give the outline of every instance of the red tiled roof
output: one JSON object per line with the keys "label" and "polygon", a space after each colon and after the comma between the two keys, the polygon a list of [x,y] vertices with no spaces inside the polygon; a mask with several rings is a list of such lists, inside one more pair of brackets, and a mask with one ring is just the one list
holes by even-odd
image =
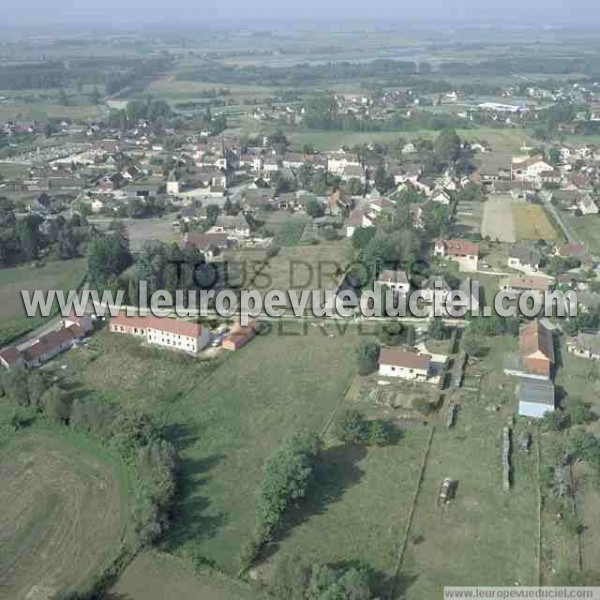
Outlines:
{"label": "red tiled roof", "polygon": [[20,352],[15,346],[11,346],[6,348],[0,352],[0,358],[6,362],[9,365],[15,364],[17,362],[23,357]]}
{"label": "red tiled roof", "polygon": [[195,338],[201,335],[203,328],[201,324],[164,317],[157,317],[153,315],[142,315],[128,316],[123,311],[116,316],[111,317],[111,324],[129,327],[148,329],[154,329],[159,331],[182,335]]}
{"label": "red tiled roof", "polygon": [[466,240],[437,240],[436,245],[444,244],[448,252],[452,256],[479,256],[479,245],[473,242]]}
{"label": "red tiled roof", "polygon": [[427,370],[429,367],[431,356],[426,354],[411,352],[398,347],[391,348],[384,348],[380,350],[379,364],[384,364],[422,370]]}
{"label": "red tiled roof", "polygon": [[23,350],[23,354],[26,360],[33,360],[56,350],[65,343],[72,341],[78,337],[73,330],[69,327],[50,332],[39,338],[35,343]]}
{"label": "red tiled roof", "polygon": [[554,349],[552,332],[542,325],[537,319],[521,327],[519,338],[519,346],[521,354],[525,357],[530,356],[538,352],[542,353],[550,362],[554,362]]}
{"label": "red tiled roof", "polygon": [[586,247],[584,243],[572,243],[568,244],[558,244],[556,247],[556,251],[557,255],[562,257],[579,256],[586,254]]}

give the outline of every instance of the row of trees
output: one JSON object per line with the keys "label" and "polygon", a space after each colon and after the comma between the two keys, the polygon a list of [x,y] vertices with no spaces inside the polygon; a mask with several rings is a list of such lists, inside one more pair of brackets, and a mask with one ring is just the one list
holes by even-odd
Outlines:
{"label": "row of trees", "polygon": [[124,462],[130,466],[134,475],[134,500],[132,515],[136,546],[141,547],[151,544],[162,536],[169,524],[169,510],[174,497],[176,486],[177,454],[174,446],[164,438],[161,430],[148,415],[123,408],[118,405],[102,403],[95,400],[75,398],[40,371],[31,372],[18,370],[2,373],[0,379],[0,401],[8,402],[14,408],[8,419],[7,426],[17,429],[27,426],[40,419],[82,431],[99,438],[117,451]]}
{"label": "row of trees", "polygon": [[378,581],[374,574],[365,566],[359,563],[354,564],[328,565],[310,561],[305,557],[290,555],[284,555],[276,562],[268,592],[270,597],[281,600],[370,600],[376,597],[375,591]]}
{"label": "row of trees", "polygon": [[317,437],[309,434],[296,434],[287,439],[279,449],[267,460],[263,472],[263,479],[260,487],[257,505],[255,537],[244,551],[243,561],[249,565],[264,545],[271,541],[276,530],[282,523],[285,512],[291,505],[305,497],[309,485],[314,475],[315,462],[319,447],[319,441]]}

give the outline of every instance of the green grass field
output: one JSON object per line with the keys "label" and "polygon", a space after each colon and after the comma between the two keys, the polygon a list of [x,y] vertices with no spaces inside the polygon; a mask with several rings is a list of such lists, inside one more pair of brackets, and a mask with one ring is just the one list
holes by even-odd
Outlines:
{"label": "green grass field", "polygon": [[126,538],[129,513],[129,481],[126,473],[112,454],[92,441],[65,429],[55,431],[35,430],[16,435],[3,445],[0,455],[0,472],[2,479],[0,490],[0,526],[3,542],[0,546],[0,598],[19,600],[48,597],[60,591],[84,590],[117,557]]}
{"label": "green grass field", "polygon": [[562,213],[563,218],[578,237],[586,244],[589,251],[595,254],[600,253],[600,218],[598,215],[576,216],[571,215]]}
{"label": "green grass field", "polygon": [[76,259],[67,261],[56,261],[45,263],[42,267],[34,268],[27,266],[0,269],[0,293],[3,301],[0,305],[0,347],[16,336],[23,334],[43,323],[45,319],[39,316],[29,318],[25,313],[21,295],[21,290],[41,290],[46,291],[52,289],[68,291],[76,288],[81,284],[85,270],[85,259]]}
{"label": "green grass field", "polygon": [[329,338],[320,328],[309,326],[304,336],[296,324],[287,324],[282,331],[258,337],[240,351],[209,365],[192,359],[184,362],[179,354],[141,348],[138,341],[106,332],[95,336],[87,347],[74,349],[59,360],[68,368],[59,372],[79,386],[83,393],[146,409],[155,414],[179,448],[181,455],[180,500],[174,512],[175,521],[166,541],[167,548],[173,550],[191,550],[207,557],[232,574],[237,572],[240,547],[253,535],[255,494],[265,459],[287,435],[299,430],[320,431],[342,398],[356,368],[355,350],[359,341],[355,330]]}
{"label": "green grass field", "polygon": [[[312,145],[316,150],[331,150],[363,144],[379,142],[384,143],[392,143],[401,138],[409,140],[421,137],[431,139],[437,136],[439,132],[431,131],[405,132],[379,132],[307,131],[297,132],[291,131],[286,133],[291,142],[298,147],[308,144]],[[468,141],[487,141],[492,147],[494,151],[503,152],[518,152],[524,142],[528,139],[525,131],[521,129],[509,129],[478,128],[474,129],[457,129],[458,136]]]}
{"label": "green grass field", "polygon": [[167,598],[176,598],[180,600],[257,600],[262,597],[251,586],[240,581],[231,579],[217,572],[206,569],[199,573],[195,572],[192,567],[182,560],[171,555],[155,552],[149,552],[140,555],[127,567],[111,592],[115,597],[130,600],[163,600]]}
{"label": "green grass field", "polygon": [[383,448],[363,448],[356,446],[334,446],[326,449],[322,454],[317,472],[317,483],[302,508],[289,514],[287,529],[271,551],[277,550],[274,559],[284,555],[313,559],[318,562],[329,563],[360,561],[377,573],[381,580],[380,597],[387,592],[387,584],[394,573],[399,546],[405,529],[429,433],[427,429],[421,428],[407,431],[398,444]]}

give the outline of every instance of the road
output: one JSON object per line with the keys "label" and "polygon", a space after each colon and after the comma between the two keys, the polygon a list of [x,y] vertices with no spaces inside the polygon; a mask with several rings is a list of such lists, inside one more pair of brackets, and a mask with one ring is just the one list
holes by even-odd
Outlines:
{"label": "road", "polygon": [[540,196],[546,209],[554,218],[561,228],[568,242],[573,244],[577,244],[583,242],[574,233],[570,227],[565,221],[563,217],[551,202],[551,193],[541,192]]}

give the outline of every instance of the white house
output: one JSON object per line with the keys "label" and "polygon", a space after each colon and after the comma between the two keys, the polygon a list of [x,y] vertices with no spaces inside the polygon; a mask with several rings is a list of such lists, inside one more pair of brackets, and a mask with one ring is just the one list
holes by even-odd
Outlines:
{"label": "white house", "polygon": [[412,380],[425,381],[428,377],[430,373],[431,363],[431,355],[412,352],[399,347],[393,347],[391,348],[382,348],[380,352],[379,361],[379,375],[387,377],[394,377]]}
{"label": "white house", "polygon": [[407,294],[410,290],[410,283],[405,272],[401,270],[383,270],[379,275],[375,283],[387,287],[400,294]]}
{"label": "white house", "polygon": [[234,216],[219,214],[214,225],[209,231],[209,233],[215,233],[224,232],[236,237],[240,237],[245,238],[250,237],[251,232],[248,222],[242,213]]}
{"label": "white house", "polygon": [[359,209],[354,209],[350,214],[346,223],[346,237],[353,237],[354,232],[357,228],[368,227],[372,227],[374,224],[374,222],[370,215],[363,210]]}
{"label": "white house", "polygon": [[517,387],[517,391],[519,406],[519,415],[532,418],[541,418],[547,413],[555,411],[555,400],[554,387],[553,383],[549,380],[536,379],[528,377],[522,377]]}
{"label": "white house", "polygon": [[445,240],[441,239],[436,241],[434,248],[434,255],[443,258],[447,258],[458,263],[460,272],[476,272],[478,269],[479,253],[480,249],[478,244],[465,240]]}
{"label": "white house", "polygon": [[197,323],[168,318],[162,318],[151,315],[143,316],[139,315],[133,316],[127,316],[123,311],[116,316],[111,318],[109,328],[111,332],[123,333],[145,338],[146,343],[193,354],[198,352],[208,345],[210,336],[209,329]]}
{"label": "white house", "polygon": [[600,335],[594,334],[579,333],[578,335],[567,342],[567,350],[576,356],[594,360],[600,360]]}
{"label": "white house", "polygon": [[180,183],[175,173],[171,172],[167,178],[166,187],[166,193],[170,195],[177,196],[180,192]]}
{"label": "white house", "polygon": [[442,276],[432,276],[422,283],[421,293],[424,301],[429,302],[433,302],[435,298],[440,302],[445,302],[451,290],[448,284]]}
{"label": "white house", "polygon": [[435,191],[431,197],[431,201],[434,202],[446,205],[449,205],[451,200],[450,195],[443,189]]}
{"label": "white house", "polygon": [[525,245],[517,244],[510,247],[507,263],[510,268],[524,272],[535,272],[539,270],[541,255],[538,251]]}
{"label": "white house", "polygon": [[511,167],[511,179],[519,181],[528,181],[534,183],[538,183],[542,173],[547,173],[554,172],[554,167],[539,157],[531,157],[523,160],[513,159]]}
{"label": "white house", "polygon": [[582,196],[577,205],[577,207],[581,212],[584,215],[598,214],[599,212],[598,206],[588,193],[587,195]]}
{"label": "white house", "polygon": [[343,151],[332,153],[327,157],[327,170],[331,173],[342,176],[348,166],[359,167],[360,165],[357,155],[351,153],[347,153]]}

